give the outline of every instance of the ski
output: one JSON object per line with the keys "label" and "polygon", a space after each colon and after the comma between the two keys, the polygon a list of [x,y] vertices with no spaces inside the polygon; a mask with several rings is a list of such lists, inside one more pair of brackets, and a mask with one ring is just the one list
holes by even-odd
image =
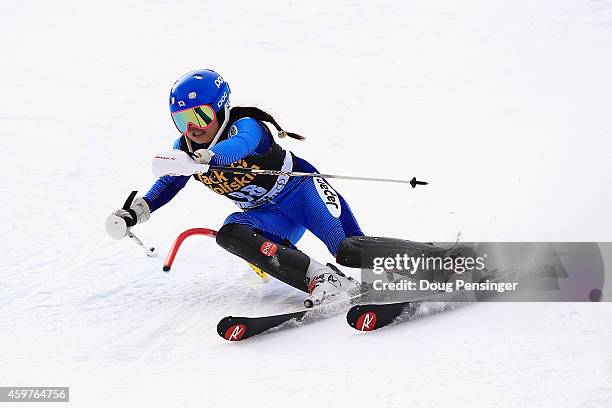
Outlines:
{"label": "ski", "polygon": [[226,340],[231,341],[240,341],[252,337],[279,327],[292,321],[294,321],[296,325],[300,325],[303,321],[305,316],[312,311],[306,310],[302,310],[296,312],[290,313],[257,317],[240,317],[228,316],[220,320],[217,326],[217,331],[220,336]]}
{"label": "ski", "polygon": [[360,292],[347,297],[336,299],[328,303],[324,303],[313,308],[305,308],[294,312],[255,317],[227,316],[220,320],[217,326],[217,332],[219,336],[229,341],[238,341],[262,334],[271,333],[287,328],[300,327],[308,323],[321,320],[344,313],[353,305],[357,304],[360,300],[373,301],[368,298],[370,291],[366,289]]}
{"label": "ski", "polygon": [[231,341],[238,341],[242,340],[265,333],[271,333],[283,329],[293,327],[300,327],[307,323],[324,319],[345,312],[349,306],[343,307],[335,304],[324,306],[309,309],[305,309],[290,313],[270,315],[257,317],[242,317],[228,316],[220,320],[217,326],[217,333],[226,340]]}
{"label": "ski", "polygon": [[461,291],[457,294],[442,293],[423,298],[390,303],[369,303],[357,305],[350,308],[346,315],[347,322],[350,326],[359,331],[373,331],[391,325],[402,322],[413,320],[419,317],[428,316],[453,309],[459,305],[471,304],[460,296],[468,292]]}
{"label": "ski", "polygon": [[[352,306],[346,314],[347,324],[359,331],[373,331],[387,326],[454,309],[460,305],[465,305],[500,295],[495,292],[481,292],[477,294],[469,290],[459,290],[459,291],[431,293],[422,297],[403,301],[384,303],[374,303],[370,302]],[[480,277],[479,282],[487,280],[495,282],[503,282],[516,273],[511,270],[493,270]]]}
{"label": "ski", "polygon": [[366,304],[353,306],[347,313],[346,318],[349,325],[359,331],[370,331],[382,328],[391,324],[401,316],[408,318],[414,315],[418,306],[423,301],[419,300],[411,301],[381,304]]}

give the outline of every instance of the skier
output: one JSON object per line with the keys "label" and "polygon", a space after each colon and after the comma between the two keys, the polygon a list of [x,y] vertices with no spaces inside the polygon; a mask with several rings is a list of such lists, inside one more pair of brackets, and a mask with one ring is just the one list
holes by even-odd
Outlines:
{"label": "skier", "polygon": [[[379,249],[382,239],[390,249],[404,248],[407,241],[365,237],[345,199],[323,178],[276,176],[209,171],[205,174],[195,174],[194,178],[216,193],[232,200],[242,211],[229,214],[215,240],[220,246],[280,280],[309,294],[304,304],[312,306],[342,291],[356,288],[356,282],[343,274],[332,264],[323,265],[296,248],[297,243],[307,229],[320,239],[340,264],[351,267],[365,266],[368,249]],[[297,134],[284,131],[271,115],[256,107],[230,107],[230,86],[216,71],[205,69],[190,72],[180,77],[170,90],[170,110],[173,121],[181,135],[175,142],[173,148],[187,152],[198,163],[225,166],[319,173],[310,163],[279,146],[264,122],[274,125],[280,138],[287,136],[300,140],[305,139]],[[118,239],[125,237],[133,226],[147,221],[151,214],[174,198],[186,184],[190,176],[161,176],[145,195],[134,199],[129,210],[117,209],[106,220],[106,228],[111,238]]]}

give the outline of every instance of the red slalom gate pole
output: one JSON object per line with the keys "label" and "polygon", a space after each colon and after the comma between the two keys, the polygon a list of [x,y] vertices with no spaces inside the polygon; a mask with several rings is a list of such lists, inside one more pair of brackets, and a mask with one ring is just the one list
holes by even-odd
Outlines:
{"label": "red slalom gate pole", "polygon": [[173,243],[167,256],[164,262],[163,269],[164,272],[169,272],[171,268],[179,248],[184,240],[188,237],[194,235],[203,235],[214,238],[218,235],[217,231],[211,229],[205,228],[192,228],[185,231],[178,235],[178,236]]}

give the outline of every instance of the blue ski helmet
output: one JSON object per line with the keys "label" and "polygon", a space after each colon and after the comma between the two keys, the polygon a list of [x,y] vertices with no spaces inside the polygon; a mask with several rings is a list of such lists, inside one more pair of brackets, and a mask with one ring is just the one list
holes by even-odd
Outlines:
{"label": "blue ski helmet", "polygon": [[[217,72],[207,69],[202,69],[190,72],[180,77],[171,88],[169,104],[173,120],[178,129],[181,133],[185,133],[188,123],[193,123],[197,126],[204,127],[214,120],[214,116],[221,110],[229,106],[230,87]],[[192,115],[198,123],[188,120]],[[200,107],[204,109],[195,109]],[[179,112],[186,112],[183,114]]]}

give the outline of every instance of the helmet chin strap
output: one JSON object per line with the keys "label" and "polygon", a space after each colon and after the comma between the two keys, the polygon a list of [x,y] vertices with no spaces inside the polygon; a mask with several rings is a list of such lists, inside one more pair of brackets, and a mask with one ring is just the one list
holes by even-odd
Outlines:
{"label": "helmet chin strap", "polygon": [[[230,107],[228,102],[224,106],[224,111],[225,115],[223,123],[220,126],[218,131],[210,143],[207,148],[209,149],[215,145],[218,141],[228,123],[230,114]],[[189,150],[192,154],[194,152],[191,141],[188,136],[184,133],[184,137]]]}
{"label": "helmet chin strap", "polygon": [[191,142],[190,138],[185,134],[183,134],[183,136],[185,140],[189,150],[189,152],[194,153],[194,151]]}
{"label": "helmet chin strap", "polygon": [[225,113],[223,122],[220,126],[218,131],[208,147],[209,149],[213,147],[215,145],[222,134],[229,120],[230,114],[230,107],[228,102],[224,106],[224,113]]}

